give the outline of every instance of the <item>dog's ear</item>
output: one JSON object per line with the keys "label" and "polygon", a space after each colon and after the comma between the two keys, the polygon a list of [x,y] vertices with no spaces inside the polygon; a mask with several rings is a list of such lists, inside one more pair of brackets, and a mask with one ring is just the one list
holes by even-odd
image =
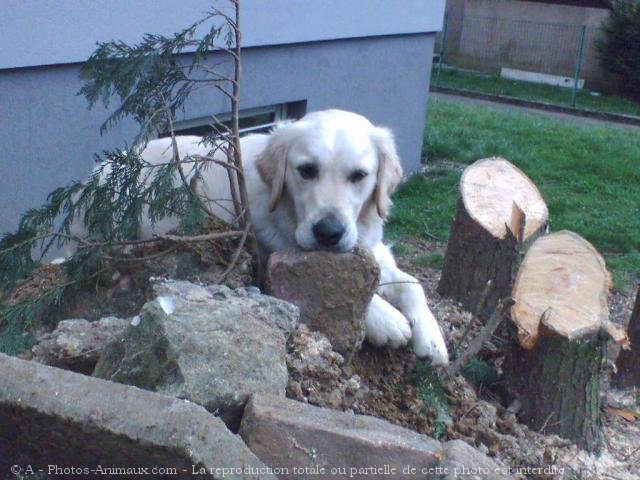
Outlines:
{"label": "dog's ear", "polygon": [[377,127],[372,134],[372,139],[378,154],[378,164],[376,188],[374,194],[375,201],[378,214],[382,219],[386,219],[391,205],[391,195],[401,181],[403,176],[403,172],[397,152],[395,142],[392,134],[389,129],[381,127]]}
{"label": "dog's ear", "polygon": [[276,209],[279,201],[283,194],[285,185],[285,179],[287,167],[287,157],[289,146],[291,124],[286,124],[279,127],[271,133],[266,148],[259,155],[256,160],[256,166],[261,178],[270,188],[271,192],[269,204],[269,211],[272,212]]}

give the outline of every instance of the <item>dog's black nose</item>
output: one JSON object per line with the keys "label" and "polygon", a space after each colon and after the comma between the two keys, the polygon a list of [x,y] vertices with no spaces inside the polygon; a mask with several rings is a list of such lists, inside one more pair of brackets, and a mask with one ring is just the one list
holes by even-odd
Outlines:
{"label": "dog's black nose", "polygon": [[333,215],[328,215],[315,224],[312,229],[314,236],[320,245],[327,247],[331,247],[336,245],[341,239],[345,231],[344,225]]}

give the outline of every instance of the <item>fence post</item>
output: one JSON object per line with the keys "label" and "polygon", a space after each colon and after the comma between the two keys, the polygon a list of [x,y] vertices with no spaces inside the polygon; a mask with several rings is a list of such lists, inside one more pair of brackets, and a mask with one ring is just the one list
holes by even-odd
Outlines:
{"label": "fence post", "polygon": [[576,108],[576,100],[578,87],[579,77],[581,70],[583,55],[584,46],[586,31],[586,24],[581,27],[580,41],[577,58],[575,76],[573,92],[572,97],[572,107]]}
{"label": "fence post", "polygon": [[443,60],[445,48],[448,26],[449,12],[446,12],[444,16],[444,22],[442,35],[439,55],[437,72],[436,75],[436,85],[439,85],[440,76]]}

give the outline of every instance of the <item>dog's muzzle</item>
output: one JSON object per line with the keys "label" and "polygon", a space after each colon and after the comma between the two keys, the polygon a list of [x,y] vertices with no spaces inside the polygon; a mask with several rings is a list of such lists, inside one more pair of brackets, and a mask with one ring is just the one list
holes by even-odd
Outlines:
{"label": "dog's muzzle", "polygon": [[345,232],[345,226],[333,215],[331,214],[326,216],[312,226],[312,230],[316,240],[322,247],[334,247],[340,242]]}

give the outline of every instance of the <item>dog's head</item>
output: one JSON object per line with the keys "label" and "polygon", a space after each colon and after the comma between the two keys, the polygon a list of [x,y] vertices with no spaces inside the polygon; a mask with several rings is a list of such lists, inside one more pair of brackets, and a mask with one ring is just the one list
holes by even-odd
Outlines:
{"label": "dog's head", "polygon": [[391,132],[387,129],[373,126],[366,118],[353,113],[335,110],[310,113],[297,122],[284,124],[272,132],[267,146],[257,160],[257,167],[263,180],[271,188],[270,211],[276,210],[283,195],[287,195],[293,203],[296,217],[296,241],[301,248],[307,250],[329,250],[339,252],[347,251],[354,247],[358,239],[358,220],[365,209],[375,209],[382,219],[386,218],[391,203],[390,196],[402,177],[402,171]]}

